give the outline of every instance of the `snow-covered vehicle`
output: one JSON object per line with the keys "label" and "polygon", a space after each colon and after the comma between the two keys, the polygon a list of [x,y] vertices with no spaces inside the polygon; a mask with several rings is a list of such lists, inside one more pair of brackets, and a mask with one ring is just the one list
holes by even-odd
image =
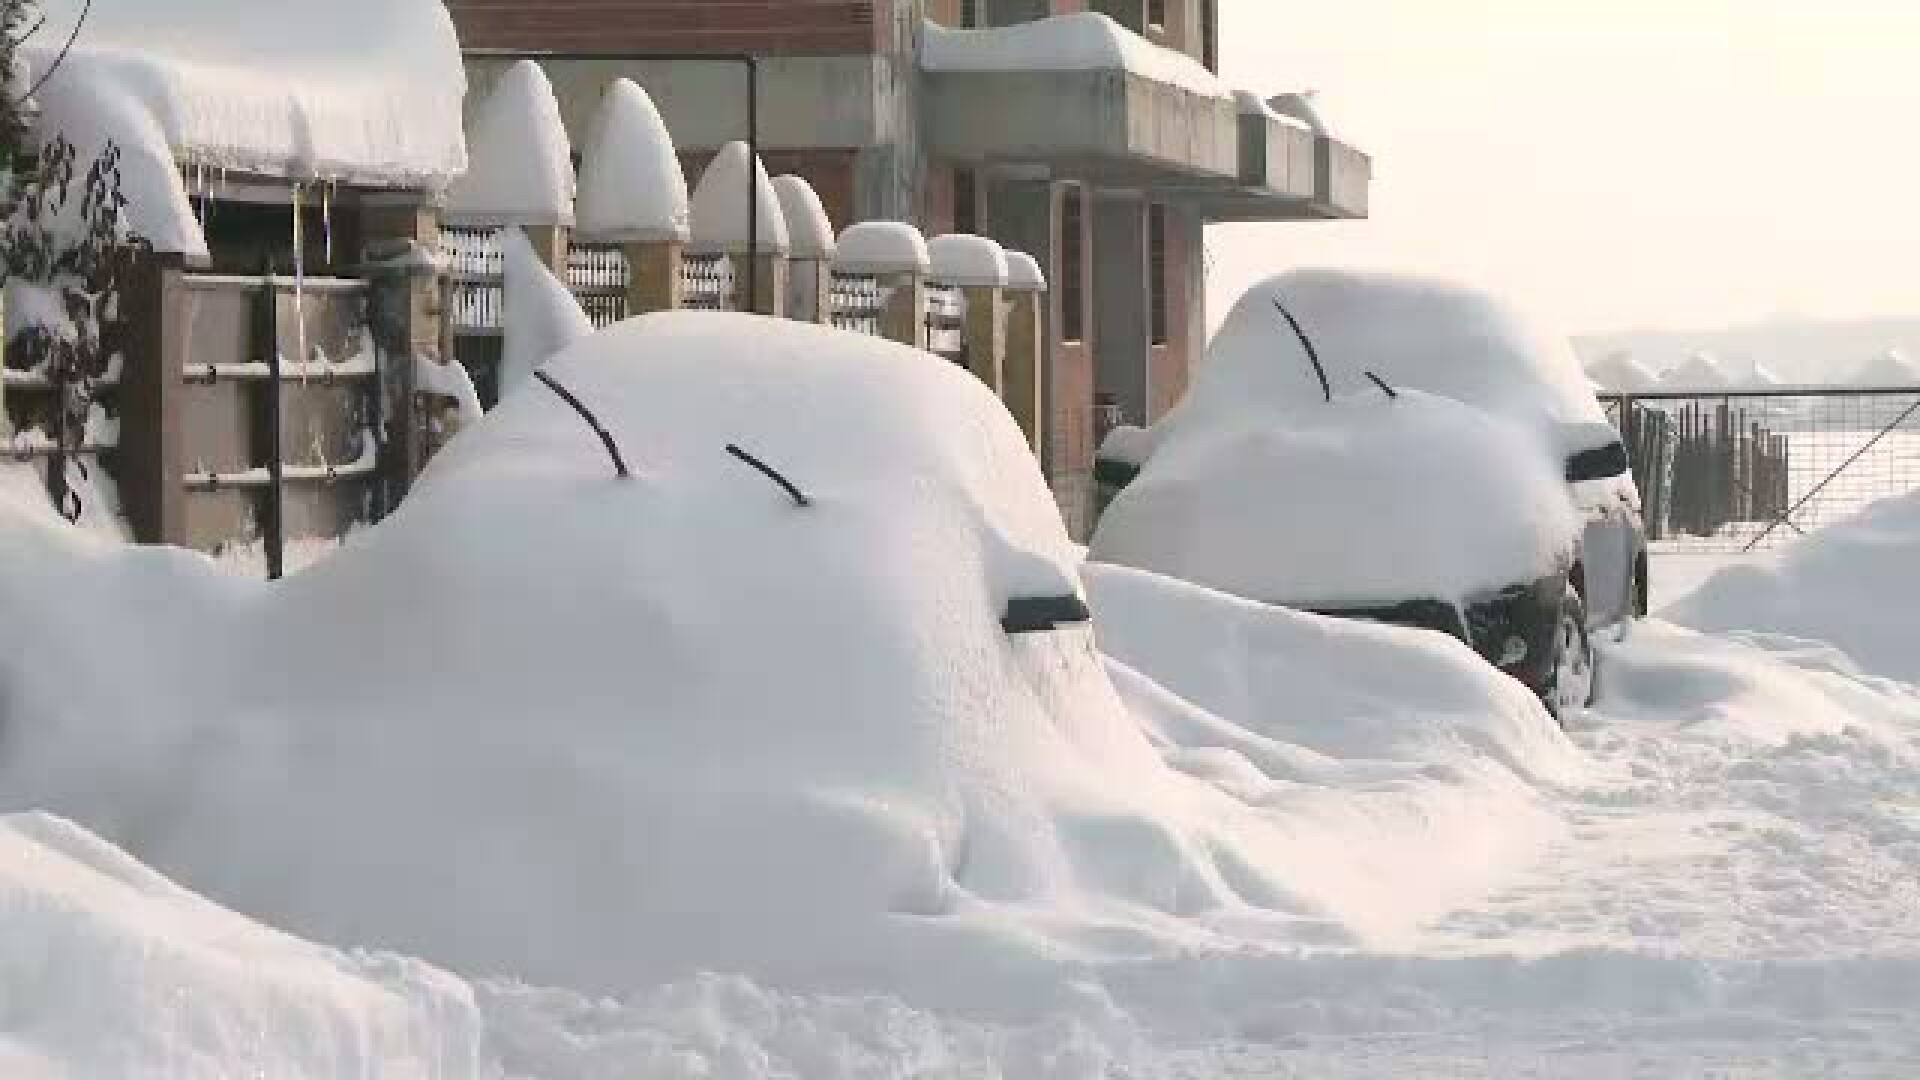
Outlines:
{"label": "snow-covered vehicle", "polygon": [[1248,598],[1330,614],[1426,627],[1452,634],[1537,692],[1558,717],[1590,704],[1596,683],[1591,634],[1645,614],[1648,592],[1645,536],[1626,451],[1567,344],[1537,334],[1492,296],[1437,281],[1348,271],[1306,270],[1271,278],[1243,296],[1212,344],[1187,399],[1152,430],[1121,429],[1103,445],[1098,466],[1102,483],[1116,493],[1092,540],[1092,558],[1182,577]]}

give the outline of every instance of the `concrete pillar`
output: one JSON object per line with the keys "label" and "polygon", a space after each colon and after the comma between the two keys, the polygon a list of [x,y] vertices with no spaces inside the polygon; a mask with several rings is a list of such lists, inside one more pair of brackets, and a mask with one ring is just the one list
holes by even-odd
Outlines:
{"label": "concrete pillar", "polygon": [[814,259],[796,259],[789,262],[786,314],[787,318],[824,325],[831,321],[831,270],[827,261]]}
{"label": "concrete pillar", "polygon": [[753,285],[757,295],[748,296],[750,276],[747,271],[749,256],[744,253],[729,253],[735,268],[735,293],[732,310],[748,312],[774,317],[782,317],[786,310],[788,259],[782,254],[764,252],[752,258],[758,270]]}
{"label": "concrete pillar", "polygon": [[1044,450],[1043,376],[1045,355],[1045,334],[1044,311],[1047,295],[1043,287],[1035,289],[1016,289],[1008,291],[1005,324],[1005,356],[1002,398],[1038,455]]}
{"label": "concrete pillar", "polygon": [[643,243],[629,243],[622,246],[629,268],[629,282],[627,298],[627,317],[657,311],[678,310],[684,303],[683,246],[679,241],[658,241]]}
{"label": "concrete pillar", "polygon": [[124,512],[135,540],[141,543],[186,545],[183,443],[181,427],[185,350],[190,338],[190,309],[184,283],[185,264],[176,256],[146,253],[135,260],[124,299],[127,330],[120,390],[121,428],[115,473]]}
{"label": "concrete pillar", "polygon": [[1005,382],[1004,369],[1006,354],[1006,327],[1002,289],[995,287],[967,287],[962,289],[965,306],[965,361],[967,367],[999,396],[1004,397]]}
{"label": "concrete pillar", "polygon": [[929,341],[926,322],[927,292],[925,276],[918,271],[884,276],[879,281],[885,297],[881,319],[881,334],[890,340],[924,350],[928,347]]}
{"label": "concrete pillar", "polygon": [[568,282],[568,266],[571,243],[571,228],[567,225],[556,223],[522,225],[523,230],[540,260],[563,282]]}
{"label": "concrete pillar", "polygon": [[445,279],[438,267],[439,213],[425,195],[417,193],[370,194],[362,207],[363,261],[369,265],[369,321],[381,367],[382,414],[386,421],[383,469],[387,495],[381,514],[396,506],[435,449],[427,434],[448,425],[455,406],[446,400],[422,401],[416,395],[415,359],[437,363],[454,363],[448,320],[444,317]]}

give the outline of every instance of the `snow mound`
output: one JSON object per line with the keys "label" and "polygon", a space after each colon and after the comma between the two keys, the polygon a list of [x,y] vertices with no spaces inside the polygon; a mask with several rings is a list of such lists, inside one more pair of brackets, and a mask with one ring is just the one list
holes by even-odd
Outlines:
{"label": "snow mound", "polygon": [[[787,254],[791,241],[778,196],[762,162],[752,157],[747,143],[735,141],[720,147],[692,195],[692,226],[690,251],[706,254],[743,254],[753,247],[763,254]],[[757,244],[750,244],[747,208],[750,187],[757,206]]]}
{"label": "snow mound", "polygon": [[1271,404],[1320,402],[1323,393],[1308,358],[1275,303],[1284,305],[1313,341],[1335,390],[1374,391],[1366,372],[1374,372],[1395,387],[1423,390],[1538,428],[1544,440],[1556,440],[1563,426],[1603,423],[1606,418],[1568,340],[1546,332],[1504,300],[1484,290],[1446,280],[1355,269],[1305,268],[1274,277],[1250,288],[1230,312],[1195,374],[1194,395],[1212,396],[1205,389],[1213,369],[1220,368],[1231,389]]}
{"label": "snow mound", "polygon": [[125,2],[91,4],[72,51],[55,68],[54,59],[82,17],[83,0],[40,0],[46,20],[23,51],[33,71],[54,73],[36,95],[47,110],[50,131],[65,129],[78,144],[92,141],[66,124],[102,100],[128,124],[153,131],[169,156],[190,164],[296,178],[325,178],[372,186],[440,188],[467,163],[460,119],[466,85],[459,48],[449,14],[436,0],[339,0],[321,5],[260,4],[251,0],[172,0],[164,4]]}
{"label": "snow mound", "polygon": [[623,77],[610,83],[590,123],[578,184],[577,231],[583,240],[605,243],[683,242],[688,238],[690,210],[687,186],[671,136],[655,105],[640,86]]}
{"label": "snow mound", "polygon": [[1651,369],[1627,352],[1619,351],[1610,353],[1588,364],[1586,370],[1589,377],[1601,391],[1613,393],[1631,393],[1654,390],[1660,380]]}
{"label": "snow mound", "polygon": [[1859,366],[1851,375],[1850,382],[1855,386],[1908,388],[1920,386],[1920,368],[1901,349],[1889,349],[1879,353]]}
{"label": "snow mound", "polygon": [[1836,523],[1762,560],[1727,567],[1665,613],[1675,621],[1703,630],[1787,635],[1834,645],[1872,673],[1920,684],[1920,576],[1913,572],[1920,559],[1920,495],[1877,502],[1852,519]]}
{"label": "snow mound", "polygon": [[1276,406],[1258,397],[1277,360],[1272,356],[1214,352],[1187,399],[1155,432],[1142,470],[1109,507],[1092,536],[1090,557],[1176,577],[1258,601],[1325,610],[1343,610],[1423,599],[1457,601],[1546,575],[1565,559],[1577,527],[1564,483],[1522,430],[1446,399],[1404,389],[1395,400],[1375,391],[1308,406]]}
{"label": "snow mound", "polygon": [[1009,265],[1004,249],[990,238],[967,234],[950,234],[937,237],[928,242],[931,278],[944,284],[964,288],[1000,288],[1006,286],[1009,275]]}
{"label": "snow mound", "polygon": [[1100,12],[1080,12],[985,29],[951,29],[930,22],[925,25],[920,54],[922,69],[935,72],[1124,71],[1205,97],[1230,100],[1233,92],[1199,62],[1185,54],[1156,46]]}
{"label": "snow mound", "polygon": [[1733,381],[1722,362],[1712,354],[1696,351],[1680,363],[1662,373],[1660,377],[1661,388],[1665,390],[1721,390],[1730,387]]}
{"label": "snow mound", "polygon": [[832,259],[835,252],[835,236],[831,222],[817,192],[803,177],[787,173],[773,179],[792,247],[790,254],[795,260],[826,262]]}
{"label": "snow mound", "polygon": [[414,961],[364,955],[349,957],[260,926],[188,893],[72,823],[41,814],[0,816],[0,1068],[9,1077],[101,1080],[249,1075],[314,1080],[351,1076],[479,1076],[480,1017],[466,985]]}
{"label": "snow mound", "polygon": [[504,71],[471,122],[471,166],[447,190],[447,216],[460,224],[496,226],[573,224],[575,181],[568,138],[552,86],[539,63],[523,59]]}
{"label": "snow mound", "polygon": [[504,338],[496,392],[501,400],[531,381],[534,371],[558,351],[594,333],[594,328],[572,291],[541,261],[521,229],[508,229],[502,233],[504,318]]}
{"label": "snow mound", "polygon": [[858,222],[844,230],[838,240],[834,263],[836,269],[851,274],[925,274],[930,270],[931,262],[928,244],[918,229],[908,223],[891,221]]}
{"label": "snow mound", "polygon": [[1007,251],[1008,275],[1007,286],[1010,290],[1019,291],[1042,292],[1048,288],[1046,277],[1037,260],[1031,254],[1021,251]]}

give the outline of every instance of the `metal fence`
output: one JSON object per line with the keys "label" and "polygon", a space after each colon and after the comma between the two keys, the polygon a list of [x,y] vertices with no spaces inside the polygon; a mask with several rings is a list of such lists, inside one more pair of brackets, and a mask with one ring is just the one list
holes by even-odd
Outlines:
{"label": "metal fence", "polygon": [[1852,515],[1875,501],[1920,491],[1920,387],[1846,388],[1792,387],[1762,390],[1692,393],[1665,392],[1605,398],[1608,412],[1626,441],[1643,498],[1649,537],[1672,546],[1703,550],[1741,551],[1775,546]]}
{"label": "metal fence", "polygon": [[924,314],[928,350],[956,362],[964,362],[966,346],[966,297],[960,289],[944,285],[934,284],[927,287],[926,294],[927,299]]}
{"label": "metal fence", "polygon": [[829,324],[839,329],[877,336],[882,333],[882,317],[884,312],[885,296],[878,280],[871,276],[834,273],[828,286]]}
{"label": "metal fence", "polygon": [[689,255],[685,257],[682,264],[682,305],[688,309],[718,311],[734,309],[737,286],[735,267],[732,260],[725,255],[713,254]]}

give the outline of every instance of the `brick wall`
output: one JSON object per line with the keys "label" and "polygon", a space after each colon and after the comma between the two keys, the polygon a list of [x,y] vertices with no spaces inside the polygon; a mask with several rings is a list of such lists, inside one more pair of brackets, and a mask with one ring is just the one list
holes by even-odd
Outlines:
{"label": "brick wall", "polygon": [[773,55],[835,55],[881,51],[894,4],[913,0],[446,0],[465,47],[482,48],[724,52],[747,51]]}

